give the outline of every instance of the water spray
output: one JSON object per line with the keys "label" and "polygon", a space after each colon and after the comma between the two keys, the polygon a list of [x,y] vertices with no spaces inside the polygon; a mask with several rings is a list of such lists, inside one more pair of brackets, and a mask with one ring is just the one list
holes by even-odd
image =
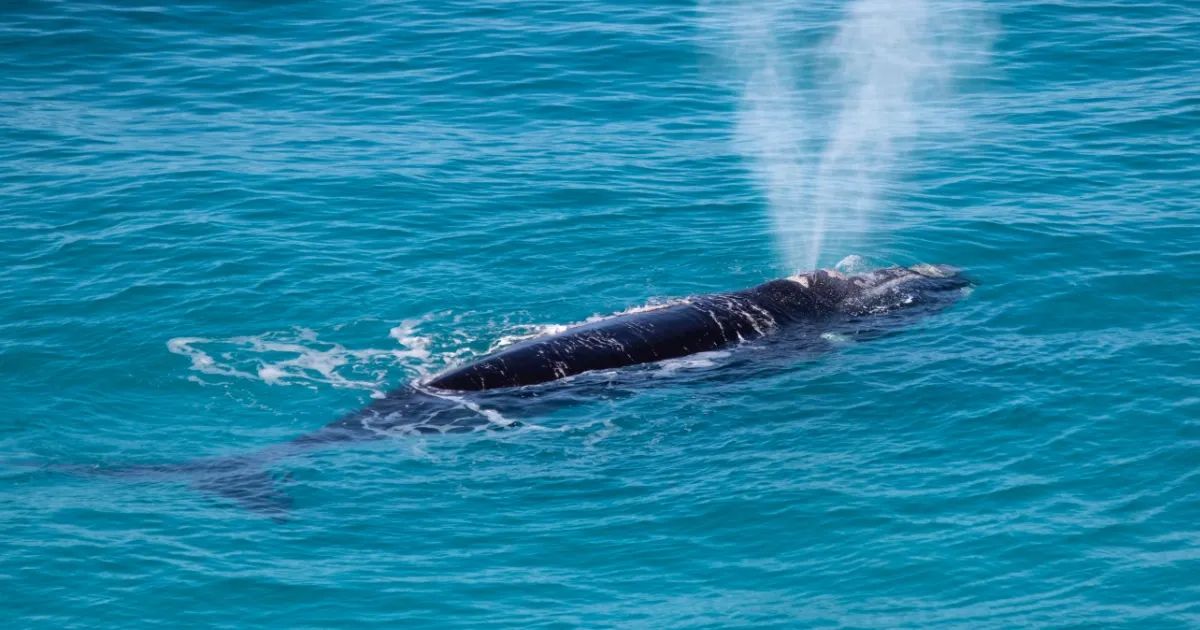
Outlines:
{"label": "water spray", "polygon": [[[743,89],[737,113],[736,147],[748,159],[769,206],[776,246],[788,270],[817,268],[824,254],[842,255],[861,248],[875,218],[887,202],[886,193],[897,181],[914,140],[921,135],[948,129],[946,124],[964,115],[946,103],[963,66],[985,59],[990,38],[982,7],[973,0],[852,0],[834,17],[789,1],[756,1],[710,2],[703,12],[707,28],[722,35],[723,53],[731,61]],[[794,44],[807,36],[812,42]]]}

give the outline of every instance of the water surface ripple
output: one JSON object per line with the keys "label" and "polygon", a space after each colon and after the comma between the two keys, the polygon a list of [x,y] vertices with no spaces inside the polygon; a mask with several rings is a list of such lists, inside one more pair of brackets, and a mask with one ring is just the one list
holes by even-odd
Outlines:
{"label": "water surface ripple", "polygon": [[[181,482],[121,484],[17,466],[0,466],[0,610],[10,628],[290,627],[786,628],[805,627],[1195,627],[1200,625],[1200,295],[1200,11],[1195,3],[998,0],[976,8],[987,42],[934,103],[954,118],[908,139],[879,179],[868,232],[820,252],[822,265],[856,253],[876,264],[940,262],[966,267],[981,285],[951,311],[904,333],[784,366],[674,364],[637,396],[596,400],[527,421],[523,430],[464,436],[398,439],[295,458],[279,465],[297,507],[281,525],[191,491]],[[500,340],[692,293],[741,288],[784,273],[768,196],[737,127],[747,85],[716,15],[738,15],[749,3],[449,0],[386,2],[191,0],[160,7],[133,2],[12,0],[0,16],[0,279],[0,458],[101,466],[235,454],[290,439],[367,403],[375,393],[486,351]],[[845,20],[846,4],[824,0],[780,12],[778,47],[799,70]],[[809,125],[819,146],[827,117]]]}

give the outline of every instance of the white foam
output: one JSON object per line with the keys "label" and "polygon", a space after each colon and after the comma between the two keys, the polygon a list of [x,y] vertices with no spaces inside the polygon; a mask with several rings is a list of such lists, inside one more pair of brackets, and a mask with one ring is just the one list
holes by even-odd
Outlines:
{"label": "white foam", "polygon": [[428,371],[431,360],[430,339],[416,333],[420,320],[409,320],[392,329],[391,334],[402,346],[398,349],[352,349],[338,343],[322,341],[316,331],[306,328],[297,328],[254,335],[224,338],[182,337],[171,339],[166,343],[170,352],[190,358],[190,370],[221,380],[236,379],[256,380],[272,385],[284,386],[299,385],[309,387],[327,386],[369,390],[375,398],[382,396],[392,369],[401,368],[419,375]]}
{"label": "white foam", "polygon": [[725,351],[712,351],[698,353],[684,357],[657,362],[659,369],[653,376],[658,377],[668,377],[682,370],[689,370],[709,368],[715,366],[718,360],[728,357],[732,353]]}
{"label": "white foam", "polygon": [[820,335],[822,339],[831,343],[838,344],[847,344],[852,342],[851,337],[837,333],[826,332]]}
{"label": "white foam", "polygon": [[[205,385],[225,385],[244,380],[282,387],[299,386],[315,389],[329,387],[366,390],[375,398],[383,398],[389,389],[405,381],[418,384],[447,369],[522,341],[563,333],[575,327],[626,315],[658,310],[682,303],[687,300],[669,300],[636,306],[608,315],[594,315],[574,324],[532,324],[510,325],[482,337],[487,338],[499,333],[491,347],[482,348],[461,327],[435,337],[420,330],[427,322],[450,315],[446,312],[405,320],[388,329],[388,337],[396,341],[398,348],[350,348],[340,343],[323,340],[317,330],[301,327],[246,336],[220,337],[187,336],[170,339],[167,343],[168,351],[189,358],[190,380]],[[509,425],[511,421],[488,409],[471,407],[469,401],[458,399],[459,403],[476,411],[497,425]],[[672,369],[711,366],[710,360],[696,355],[689,363],[667,367]],[[462,324],[463,314],[452,317],[452,324]],[[333,331],[340,331],[345,326],[336,326]]]}
{"label": "white foam", "polygon": [[481,415],[493,424],[502,427],[509,427],[516,422],[505,417],[496,410],[484,408],[476,403],[465,398],[441,390],[423,389],[421,391],[433,396],[454,402],[459,405]]}
{"label": "white foam", "polygon": [[420,360],[428,360],[430,356],[429,348],[430,338],[416,334],[418,326],[428,319],[411,319],[402,321],[401,325],[391,328],[388,335],[405,347],[407,356]]}
{"label": "white foam", "polygon": [[182,337],[169,340],[167,346],[172,353],[188,356],[191,360],[191,369],[207,374],[248,378],[255,378],[253,374],[218,364],[211,356],[194,346],[211,341],[205,338],[191,337]]}
{"label": "white foam", "polygon": [[285,374],[283,371],[274,367],[266,366],[259,369],[258,376],[267,383],[274,384],[278,383]]}
{"label": "white foam", "polygon": [[581,321],[570,324],[524,324],[512,326],[516,332],[500,336],[488,349],[485,353],[491,353],[523,341],[556,335],[566,332],[573,328],[622,316],[659,310],[687,302],[687,298],[663,301],[652,300],[646,304],[631,307],[615,313],[607,314],[594,314]]}
{"label": "white foam", "polygon": [[490,353],[514,344],[532,339],[555,335],[565,331],[572,327],[571,325],[553,324],[529,324],[516,326],[517,331],[512,334],[500,336],[486,352]]}

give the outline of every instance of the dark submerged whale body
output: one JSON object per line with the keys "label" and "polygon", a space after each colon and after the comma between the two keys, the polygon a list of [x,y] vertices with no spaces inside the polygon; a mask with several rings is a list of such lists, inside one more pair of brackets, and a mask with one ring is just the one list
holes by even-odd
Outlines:
{"label": "dark submerged whale body", "polygon": [[294,440],[247,455],[196,460],[182,464],[138,466],[107,470],[60,466],[55,469],[106,477],[146,480],[183,475],[193,488],[228,498],[249,509],[285,521],[293,499],[275,486],[265,467],[282,458],[308,449],[406,434],[461,433],[508,426],[507,414],[525,415],[567,404],[578,404],[580,396],[556,397],[549,386],[577,390],[597,387],[612,392],[612,382],[579,382],[571,377],[668,360],[766,338],[781,339],[785,349],[810,352],[831,349],[827,336],[865,340],[894,331],[953,304],[971,284],[956,268],[943,265],[917,265],[909,268],[892,267],[851,276],[827,269],[775,280],[741,291],[696,296],[668,305],[627,313],[572,327],[558,334],[526,340],[420,383],[401,386],[364,408]]}
{"label": "dark submerged whale body", "polygon": [[848,277],[828,269],[771,281],[742,291],[694,296],[680,302],[622,314],[571,327],[560,333],[523,341],[417,384],[401,386],[363,409],[292,442],[295,446],[361,440],[396,433],[457,433],[504,425],[486,410],[535,414],[542,408],[555,406],[554,391],[535,386],[561,381],[563,388],[612,390],[609,382],[580,383],[570,377],[668,360],[766,338],[780,338],[788,347],[807,351],[832,349],[825,336],[863,340],[903,328],[914,320],[937,312],[954,303],[971,284],[954,266],[918,265],[910,268],[891,267]]}
{"label": "dark submerged whale body", "polygon": [[552,336],[526,341],[432,379],[426,385],[430,388],[459,391],[476,391],[539,384],[590,371],[611,369],[681,357],[755,339],[800,322],[812,323],[840,316],[879,314],[936,300],[933,294],[966,287],[967,282],[951,267],[924,265],[911,269],[895,267],[851,277],[827,270],[771,281],[746,290],[693,297],[683,302],[581,325]]}

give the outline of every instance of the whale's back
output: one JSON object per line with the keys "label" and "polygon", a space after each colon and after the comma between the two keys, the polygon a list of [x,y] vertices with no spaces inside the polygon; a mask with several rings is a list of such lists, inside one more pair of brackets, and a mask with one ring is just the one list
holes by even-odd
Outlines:
{"label": "whale's back", "polygon": [[555,335],[524,341],[480,360],[450,371],[427,383],[429,387],[461,391],[473,391],[538,384],[590,371],[612,369],[664,360],[716,349],[737,341],[761,336],[771,324],[732,296],[714,295],[652,310],[621,315],[574,327]]}

